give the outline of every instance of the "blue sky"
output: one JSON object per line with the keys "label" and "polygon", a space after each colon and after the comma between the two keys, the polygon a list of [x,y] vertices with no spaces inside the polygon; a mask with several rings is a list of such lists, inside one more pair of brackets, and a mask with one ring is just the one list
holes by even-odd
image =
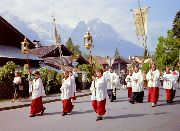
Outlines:
{"label": "blue sky", "polygon": [[[28,0],[30,1],[24,0],[0,0],[0,12],[8,11],[22,19],[26,21],[31,22],[38,20],[47,21],[52,21],[51,16],[52,12],[56,18],[56,22],[60,24],[64,24],[71,27],[75,27],[79,21],[88,21],[95,18],[98,18],[107,23],[112,25],[113,28],[119,33],[120,37],[126,40],[133,42],[138,45],[141,45],[141,42],[138,41],[135,34],[135,30],[132,12],[130,10],[138,7],[138,0]],[[148,47],[150,50],[154,50],[156,46],[157,42],[158,36],[162,35],[166,35],[167,30],[172,27],[172,22],[177,11],[180,10],[180,0],[140,0],[142,6],[150,6],[149,12],[148,33]]]}

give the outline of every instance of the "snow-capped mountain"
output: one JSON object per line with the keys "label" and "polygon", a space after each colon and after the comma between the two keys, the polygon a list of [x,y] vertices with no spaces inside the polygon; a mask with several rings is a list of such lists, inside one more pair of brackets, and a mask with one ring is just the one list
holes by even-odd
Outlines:
{"label": "snow-capped mountain", "polygon": [[[52,22],[51,22],[35,21],[33,22],[29,22],[28,24],[28,28],[30,28],[34,30],[39,35],[41,42],[47,45],[47,44],[51,44],[54,43],[54,26]],[[56,27],[59,34],[60,33],[62,41],[62,43],[65,43],[69,37],[72,31],[72,29],[65,25],[61,25],[56,23]]]}
{"label": "snow-capped mountain", "polygon": [[71,37],[74,43],[82,45],[81,46],[81,50],[85,51],[84,47],[83,46],[83,37],[84,35],[87,31],[89,29],[93,36],[93,41],[94,47],[93,52],[98,55],[104,55],[102,56],[110,55],[114,55],[115,49],[116,48],[118,48],[122,56],[127,57],[130,55],[143,55],[144,50],[143,49],[143,48],[136,45],[128,41],[121,39],[118,33],[109,25],[98,19],[94,19],[86,23],[83,21],[79,22],[76,27],[73,31],[71,35]]}
{"label": "snow-capped mountain", "polygon": [[[127,58],[130,55],[143,55],[143,48],[136,45],[135,44],[125,40],[121,39],[119,35],[109,24],[105,23],[99,19],[95,19],[85,23],[84,21],[80,21],[74,29],[68,27],[68,26],[64,25],[56,24],[58,32],[59,33],[61,34],[62,42],[62,43],[66,44],[65,43],[69,37],[71,37],[73,41],[74,44],[79,44],[81,48],[82,51],[87,52],[83,45],[83,38],[88,29],[92,33],[93,37],[93,42],[94,46],[93,53],[97,55],[107,56],[108,55],[113,56],[115,51],[115,48],[118,48],[122,56]],[[54,28],[52,22],[37,21],[25,22],[17,17],[8,12],[5,12],[0,14],[5,19],[16,28],[31,40],[40,40],[42,44],[47,45],[52,45],[54,42]]]}
{"label": "snow-capped mountain", "polygon": [[26,36],[32,41],[34,40],[38,40],[40,39],[38,35],[33,29],[29,28],[28,29],[27,23],[22,20],[21,20],[16,16],[15,16],[9,12],[4,12],[0,14],[5,20],[6,18],[6,22],[7,21],[13,26]]}

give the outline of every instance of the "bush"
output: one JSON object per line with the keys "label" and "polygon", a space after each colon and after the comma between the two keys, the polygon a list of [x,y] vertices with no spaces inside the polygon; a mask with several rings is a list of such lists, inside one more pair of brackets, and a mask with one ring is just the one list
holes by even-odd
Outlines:
{"label": "bush", "polygon": [[11,61],[10,61],[8,62],[4,65],[4,66],[0,68],[0,98],[8,97],[8,98],[13,96],[14,88],[12,87],[13,81],[14,76],[15,68],[19,66],[15,65],[15,63]]}

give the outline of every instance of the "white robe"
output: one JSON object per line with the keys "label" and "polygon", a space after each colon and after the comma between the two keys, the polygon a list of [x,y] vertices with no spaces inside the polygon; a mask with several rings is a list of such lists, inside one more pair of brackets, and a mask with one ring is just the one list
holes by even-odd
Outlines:
{"label": "white robe", "polygon": [[71,81],[71,77],[68,77],[66,80],[65,77],[62,81],[62,85],[60,89],[61,91],[61,100],[70,99],[72,94],[72,90]]}
{"label": "white robe", "polygon": [[164,73],[163,78],[163,88],[166,89],[172,89],[173,85],[174,77],[172,73],[166,74],[168,73]]}
{"label": "white robe", "polygon": [[45,96],[45,93],[43,84],[41,78],[36,79],[38,80],[34,79],[33,82],[33,86],[32,95],[32,99],[34,99],[38,98],[42,96]]}
{"label": "white robe", "polygon": [[132,87],[132,74],[131,76],[129,75],[128,74],[125,80],[127,84],[127,87]]}
{"label": "white robe", "polygon": [[21,77],[17,76],[19,77],[14,77],[13,83],[19,84],[20,82],[21,84]]}
{"label": "white robe", "polygon": [[117,85],[119,81],[117,80],[119,80],[117,74],[116,73],[112,73],[108,72],[105,76],[107,76],[105,78],[107,82],[107,89],[111,89],[115,90],[117,87]]}
{"label": "white robe", "polygon": [[91,98],[91,100],[95,100],[100,101],[104,100],[107,96],[107,84],[106,80],[104,76],[100,77],[102,78],[96,78],[95,81],[95,88],[94,86],[94,82],[93,80],[90,88],[90,89],[92,93]]}
{"label": "white robe", "polygon": [[158,69],[154,70],[156,71],[149,70],[149,71],[146,76],[146,78],[148,82],[148,87],[159,87],[160,85],[160,73]]}
{"label": "white robe", "polygon": [[178,86],[178,84],[179,72],[176,70],[172,72],[174,77],[173,85],[173,89],[176,90]]}
{"label": "white robe", "polygon": [[[133,72],[132,77],[132,92],[140,92],[144,91],[143,82],[144,80],[143,75],[141,70],[137,71],[139,72]],[[136,79],[137,81],[138,82],[135,81]]]}
{"label": "white robe", "polygon": [[71,84],[70,82],[71,88],[71,97],[74,97],[74,93],[76,92],[76,89],[75,76],[73,75],[69,77],[71,78]]}

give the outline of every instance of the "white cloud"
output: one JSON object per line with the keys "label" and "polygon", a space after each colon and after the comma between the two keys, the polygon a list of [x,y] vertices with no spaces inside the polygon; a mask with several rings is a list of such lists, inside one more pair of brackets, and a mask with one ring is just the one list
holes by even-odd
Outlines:
{"label": "white cloud", "polygon": [[[71,27],[75,27],[78,22],[82,20],[86,21],[86,22],[90,20],[95,18],[99,18],[103,21],[107,23],[112,25],[113,27],[120,35],[123,38],[139,45],[141,45],[137,39],[135,34],[135,30],[133,20],[133,16],[131,11],[133,3],[137,3],[137,1],[133,0],[28,0],[30,1],[24,0],[0,0],[0,7],[1,11],[9,11],[13,14],[26,21],[32,21],[30,22],[37,20],[50,21],[52,20],[51,16],[53,12],[57,22],[61,24],[65,24]],[[151,27],[154,27],[149,31],[157,30],[155,31],[159,32],[159,25],[156,26],[156,24],[152,24]],[[154,36],[152,33],[150,35]]]}

